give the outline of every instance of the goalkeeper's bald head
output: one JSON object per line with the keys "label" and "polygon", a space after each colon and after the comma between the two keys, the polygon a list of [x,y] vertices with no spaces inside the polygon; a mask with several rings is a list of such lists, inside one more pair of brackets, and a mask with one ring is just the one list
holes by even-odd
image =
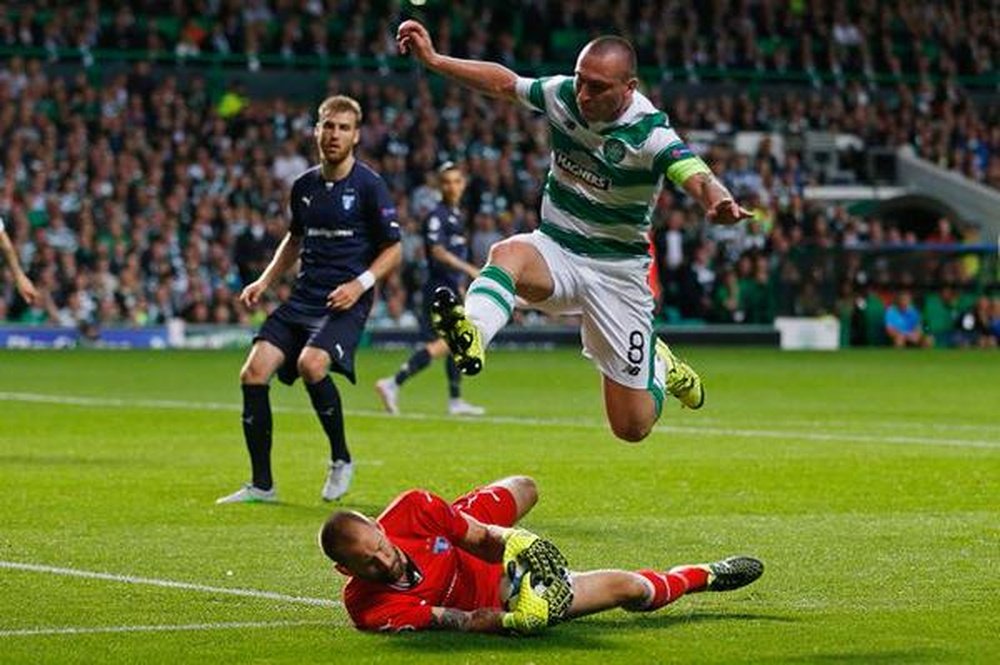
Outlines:
{"label": "goalkeeper's bald head", "polygon": [[318,538],[319,544],[324,553],[328,558],[337,563],[345,563],[351,548],[362,536],[369,529],[377,529],[376,524],[368,517],[356,511],[346,510],[338,510],[331,515],[322,526]]}

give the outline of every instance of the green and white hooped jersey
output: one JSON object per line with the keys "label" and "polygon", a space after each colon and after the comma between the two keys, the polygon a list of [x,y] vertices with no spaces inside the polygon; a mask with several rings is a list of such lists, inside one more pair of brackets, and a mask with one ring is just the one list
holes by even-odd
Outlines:
{"label": "green and white hooped jersey", "polygon": [[597,258],[622,259],[649,255],[648,234],[653,207],[663,185],[664,175],[679,185],[695,173],[710,172],[704,162],[693,154],[670,125],[667,115],[655,108],[645,96],[636,91],[628,108],[614,123],[587,123],[575,102],[574,76],[554,76],[536,79],[518,78],[516,88],[518,99],[530,108],[544,113],[549,121],[551,137],[551,165],[544,191],[541,212],[541,231],[572,252]]}

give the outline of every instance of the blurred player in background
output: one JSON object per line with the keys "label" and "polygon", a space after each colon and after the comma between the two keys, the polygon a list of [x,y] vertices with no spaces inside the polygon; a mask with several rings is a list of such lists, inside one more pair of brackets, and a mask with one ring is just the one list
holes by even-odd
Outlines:
{"label": "blurred player in background", "polygon": [[699,374],[678,359],[652,329],[653,299],[646,278],[650,264],[648,235],[651,203],[655,201],[665,175],[703,206],[710,221],[730,225],[750,216],[672,129],[666,116],[638,91],[636,53],[629,42],[619,37],[599,37],[586,45],[577,59],[575,75],[525,79],[499,64],[448,57],[436,52],[428,31],[417,21],[407,20],[398,29],[397,40],[401,52],[408,52],[432,70],[491,97],[520,103],[547,116],[551,132],[552,164],[544,191],[539,231],[519,234],[492,246],[487,266],[470,286],[463,306],[454,294],[442,289],[433,304],[437,330],[448,343],[462,372],[477,374],[485,363],[485,348],[511,317],[516,296],[521,296],[534,307],[553,314],[581,313],[584,352],[602,371],[606,414],[613,433],[625,441],[639,441],[647,436],[660,415],[665,390],[693,410],[703,406],[705,394]]}
{"label": "blurred player in background", "polygon": [[448,411],[451,415],[483,415],[484,409],[461,399],[460,390],[461,374],[449,352],[447,344],[435,333],[431,323],[430,305],[437,288],[446,287],[456,293],[463,293],[466,279],[475,279],[479,274],[478,268],[468,262],[469,253],[464,216],[459,206],[466,187],[466,177],[462,170],[453,162],[447,162],[438,168],[438,184],[442,199],[425,219],[422,226],[422,236],[428,268],[428,276],[423,295],[424,312],[421,321],[423,338],[426,343],[405,362],[394,376],[382,378],[376,382],[375,387],[386,410],[393,414],[399,413],[399,389],[407,380],[427,367],[432,360],[446,356],[445,368],[447,373],[449,394]]}
{"label": "blurred player in background", "polygon": [[332,370],[355,382],[354,354],[373,302],[372,286],[398,266],[401,260],[400,232],[395,207],[383,179],[367,165],[355,159],[353,152],[360,138],[361,106],[352,98],[333,95],[320,104],[314,133],[321,163],[295,179],[290,194],[291,226],[263,274],[244,289],[239,298],[249,307],[256,306],[267,289],[300,259],[301,263],[290,298],[267,318],[260,330],[240,374],[243,394],[243,428],[252,468],[252,481],[231,495],[220,498],[217,503],[277,501],[270,468],[272,422],[269,395],[269,380],[276,371],[280,380],[290,385],[301,375],[323,429],[329,438],[331,456],[322,499],[337,500],[348,490],[354,469],[345,438],[341,398],[328,372]]}
{"label": "blurred player in background", "polygon": [[[505,611],[501,599],[504,565],[513,542],[524,548],[538,537],[521,529],[512,529],[533,507],[539,498],[535,482],[528,476],[515,476],[498,480],[450,502],[425,490],[411,490],[398,496],[375,521],[354,511],[339,511],[330,516],[319,533],[320,546],[341,573],[351,577],[343,590],[344,605],[358,629],[393,632],[434,628],[478,632],[537,632],[550,623],[545,604],[531,589],[531,584],[521,584],[517,607]],[[754,582],[763,572],[763,563],[750,557],[732,557],[715,563],[677,566],[668,570],[599,570],[569,574],[573,599],[563,620],[617,608],[640,612],[655,611],[689,593],[734,590]]]}
{"label": "blurred player in background", "polygon": [[13,275],[15,287],[23,299],[31,306],[38,301],[38,293],[34,285],[21,268],[14,245],[6,232],[4,219],[0,216],[0,256]]}

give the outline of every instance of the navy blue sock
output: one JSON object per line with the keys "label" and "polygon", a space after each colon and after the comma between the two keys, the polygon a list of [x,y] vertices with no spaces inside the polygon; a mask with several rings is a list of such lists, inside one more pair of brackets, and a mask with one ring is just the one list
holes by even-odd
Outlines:
{"label": "navy blue sock", "polygon": [[445,367],[448,380],[449,396],[452,400],[460,397],[460,392],[461,374],[451,355],[447,355]]}
{"label": "navy blue sock", "polygon": [[243,401],[242,423],[246,444],[251,460],[253,485],[264,490],[270,490],[273,484],[270,461],[270,453],[272,445],[272,418],[269,400],[269,385],[242,385]]}
{"label": "navy blue sock", "polygon": [[397,385],[401,385],[408,379],[428,366],[431,361],[430,354],[425,347],[412,354],[410,358],[403,364],[395,376],[395,381]]}
{"label": "navy blue sock", "polygon": [[322,426],[329,439],[332,461],[341,460],[351,463],[351,458],[345,439],[342,403],[338,390],[328,374],[319,382],[306,385],[310,398]]}

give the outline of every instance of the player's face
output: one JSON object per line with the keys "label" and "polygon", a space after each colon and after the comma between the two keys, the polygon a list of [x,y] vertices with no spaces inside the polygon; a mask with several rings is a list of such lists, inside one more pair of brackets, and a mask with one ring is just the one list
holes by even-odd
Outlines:
{"label": "player's face", "polygon": [[325,163],[336,164],[342,162],[349,156],[360,137],[360,131],[355,113],[348,111],[326,113],[317,122],[314,133],[321,158]]}
{"label": "player's face", "polygon": [[397,581],[405,574],[406,560],[401,551],[389,540],[381,529],[371,526],[357,537],[354,545],[346,555],[342,565],[349,570],[352,575],[367,580],[384,583],[391,583]]}
{"label": "player's face", "polygon": [[610,122],[616,119],[631,100],[631,96],[637,84],[636,79],[628,77],[626,68],[620,58],[610,53],[599,55],[591,54],[585,50],[578,59],[575,74],[575,94],[577,104],[584,118],[592,122]]}
{"label": "player's face", "polygon": [[456,169],[452,169],[446,171],[440,175],[440,187],[444,201],[447,205],[454,206],[460,201],[464,192],[466,185],[464,174],[460,171]]}

